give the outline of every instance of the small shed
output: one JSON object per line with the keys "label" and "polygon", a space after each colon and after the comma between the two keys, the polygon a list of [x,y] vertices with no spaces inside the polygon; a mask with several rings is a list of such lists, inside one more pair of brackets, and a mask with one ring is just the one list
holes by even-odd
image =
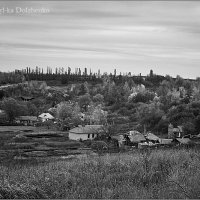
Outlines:
{"label": "small shed", "polygon": [[148,134],[145,136],[148,141],[152,141],[154,143],[158,142],[156,143],[158,143],[160,139],[160,138],[152,133],[148,132],[150,133],[146,133]]}
{"label": "small shed", "polygon": [[43,113],[37,117],[43,122],[50,120],[53,120],[55,118],[49,113]]}
{"label": "small shed", "polygon": [[28,126],[29,125],[34,126],[38,120],[36,116],[20,116],[16,118],[16,122],[19,123],[24,124],[22,125]]}
{"label": "small shed", "polygon": [[69,139],[74,140],[90,140],[96,138],[98,134],[100,134],[104,132],[103,129],[103,125],[85,125],[87,126],[82,126],[76,127],[70,130],[69,131]]}
{"label": "small shed", "polygon": [[173,140],[174,139],[166,139],[160,138],[159,141],[160,144],[163,145],[171,145]]}

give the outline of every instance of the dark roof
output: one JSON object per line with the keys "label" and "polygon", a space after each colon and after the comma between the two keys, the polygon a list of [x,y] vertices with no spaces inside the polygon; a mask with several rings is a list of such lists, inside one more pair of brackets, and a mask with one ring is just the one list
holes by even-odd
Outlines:
{"label": "dark roof", "polygon": [[20,117],[16,118],[17,119],[24,121],[30,120],[31,121],[37,121],[37,117],[35,116],[18,116]]}
{"label": "dark roof", "polygon": [[142,141],[146,141],[145,137],[144,136],[144,135],[137,131],[130,131],[130,136],[129,137],[131,141],[132,142],[133,142],[137,143]]}
{"label": "dark roof", "polygon": [[160,138],[152,133],[147,133],[146,137],[149,141],[150,140],[156,141],[160,139]]}
{"label": "dark roof", "polygon": [[76,127],[70,130],[69,133],[82,134],[89,134],[98,133],[102,133],[103,131],[103,125],[88,125],[84,126]]}

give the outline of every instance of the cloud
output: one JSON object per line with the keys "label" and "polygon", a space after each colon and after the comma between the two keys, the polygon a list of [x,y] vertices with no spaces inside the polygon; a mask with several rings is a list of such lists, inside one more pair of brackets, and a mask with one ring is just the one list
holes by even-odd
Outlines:
{"label": "cloud", "polygon": [[155,1],[151,2],[145,1],[140,2],[136,1],[73,1],[19,1],[5,2],[0,2],[0,8],[5,7],[19,7],[46,8],[50,9],[50,13],[41,15],[0,15],[1,32],[0,43],[0,70],[6,70],[5,66],[21,67],[29,65],[34,66],[38,64],[45,65],[67,65],[68,62],[73,67],[77,66],[100,67],[109,71],[113,71],[113,67],[118,67],[118,69],[130,71],[134,70],[137,73],[148,73],[151,66],[156,69],[158,73],[165,73],[175,75],[179,72],[184,76],[188,76],[188,69],[190,68],[190,76],[194,78],[200,71],[197,67],[199,64],[200,40],[200,3],[196,1],[188,2]]}

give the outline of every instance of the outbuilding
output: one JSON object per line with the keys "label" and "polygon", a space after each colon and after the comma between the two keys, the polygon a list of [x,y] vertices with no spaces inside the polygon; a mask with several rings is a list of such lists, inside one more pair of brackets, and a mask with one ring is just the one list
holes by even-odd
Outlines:
{"label": "outbuilding", "polygon": [[47,113],[43,113],[37,117],[43,122],[50,120],[53,120],[54,118],[51,114]]}
{"label": "outbuilding", "polygon": [[172,144],[173,139],[168,139],[160,138],[159,141],[160,145],[165,146],[171,146]]}
{"label": "outbuilding", "polygon": [[149,141],[150,141],[154,143],[159,143],[160,138],[152,133],[148,132],[150,133],[146,133],[148,134],[145,136],[148,142]]}
{"label": "outbuilding", "polygon": [[16,118],[16,123],[18,123],[22,124],[26,126],[30,125],[33,126],[37,123],[37,117],[35,116],[20,116]]}

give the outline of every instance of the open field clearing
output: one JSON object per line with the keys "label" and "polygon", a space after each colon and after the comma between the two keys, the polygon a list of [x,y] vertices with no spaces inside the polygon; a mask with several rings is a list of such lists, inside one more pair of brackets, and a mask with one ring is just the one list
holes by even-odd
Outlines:
{"label": "open field clearing", "polygon": [[20,132],[41,132],[46,131],[50,132],[52,131],[46,128],[47,127],[43,127],[39,126],[41,127],[29,126],[0,126],[0,134],[3,138],[3,135],[1,134],[7,133],[5,134],[11,133],[16,134],[16,133],[18,134]]}
{"label": "open field clearing", "polygon": [[15,127],[6,127],[0,131],[0,163],[4,163],[5,161],[12,160],[22,160],[43,159],[44,161],[49,157],[54,157],[58,156],[59,157],[64,156],[66,157],[70,155],[84,154],[88,152],[88,150],[79,150],[79,147],[84,146],[79,142],[68,139],[68,133],[66,132],[57,131],[49,130],[45,130],[45,128],[38,128],[30,127],[32,128],[20,126]]}
{"label": "open field clearing", "polygon": [[33,131],[38,130],[38,127],[30,126],[0,126],[0,133],[3,132],[16,132],[29,130]]}
{"label": "open field clearing", "polygon": [[200,158],[198,150],[177,149],[175,150],[159,150],[128,153],[90,157],[84,157],[79,159],[71,160],[58,159],[58,158],[40,162],[39,160],[4,162],[6,163],[0,165],[0,198],[57,198],[81,198],[85,199],[102,198],[109,199],[140,198],[144,199],[147,198],[160,199],[164,198],[181,199],[200,199]]}
{"label": "open field clearing", "polygon": [[38,133],[42,132],[46,130],[48,131],[50,131],[45,128],[46,127],[41,127],[25,126],[0,126],[0,145],[1,143],[0,149],[2,149],[4,145],[9,143],[12,139],[14,137],[18,134],[22,132],[22,133],[25,132],[33,132]]}

